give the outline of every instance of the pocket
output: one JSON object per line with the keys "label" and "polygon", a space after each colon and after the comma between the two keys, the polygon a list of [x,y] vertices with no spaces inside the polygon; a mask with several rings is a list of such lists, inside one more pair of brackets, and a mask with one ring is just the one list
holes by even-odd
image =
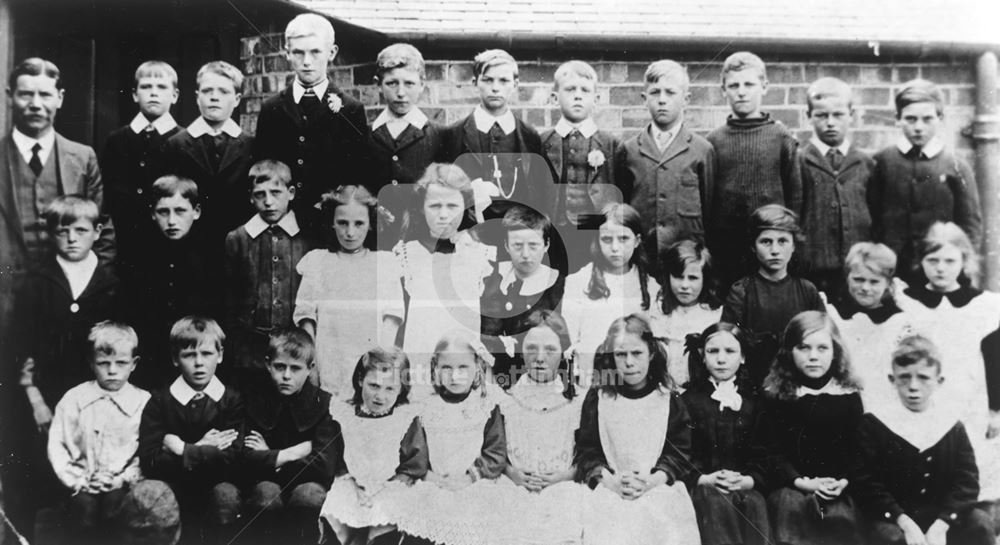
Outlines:
{"label": "pocket", "polygon": [[699,179],[695,173],[689,170],[685,170],[681,177],[681,181],[677,201],[677,211],[680,216],[693,217],[701,217],[703,213],[701,202],[701,196]]}

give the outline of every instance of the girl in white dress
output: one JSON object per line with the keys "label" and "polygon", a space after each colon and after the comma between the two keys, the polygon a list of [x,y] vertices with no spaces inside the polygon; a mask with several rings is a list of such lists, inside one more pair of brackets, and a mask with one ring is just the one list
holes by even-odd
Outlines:
{"label": "girl in white dress", "polygon": [[319,386],[338,398],[350,398],[353,394],[351,375],[359,358],[373,345],[393,346],[403,313],[403,298],[396,262],[391,253],[375,251],[375,219],[377,203],[365,187],[349,185],[324,194],[320,205],[322,221],[329,248],[314,250],[306,254],[296,266],[302,278],[295,302],[293,321],[312,335],[316,343]]}
{"label": "girl in white dress", "polygon": [[704,245],[692,240],[681,240],[669,247],[661,256],[663,276],[659,279],[661,287],[656,304],[649,309],[650,324],[655,336],[665,341],[667,346],[668,371],[675,384],[679,386],[687,385],[690,375],[688,360],[684,355],[684,345],[687,335],[699,333],[709,326],[718,322],[722,312],[721,303],[716,294],[711,255]]}
{"label": "girl in white dress", "polygon": [[605,219],[591,248],[592,261],[566,279],[562,311],[568,325],[575,355],[576,372],[580,385],[585,389],[593,382],[594,357],[598,347],[612,321],[635,312],[649,310],[651,297],[659,291],[659,284],[647,274],[645,254],[642,250],[641,234],[645,232],[639,213],[628,204],[614,204],[606,208],[604,214]]}
{"label": "girl in white dress", "polygon": [[339,423],[345,444],[344,459],[347,472],[336,477],[321,511],[321,520],[327,524],[342,545],[364,545],[393,530],[390,513],[385,510],[385,498],[426,475],[428,463],[422,432],[407,401],[409,386],[409,365],[406,355],[396,347],[386,349],[376,347],[364,354],[358,362],[352,377],[354,396],[350,402],[333,398],[330,409],[333,418]]}
{"label": "girl in white dress", "polygon": [[631,545],[699,544],[700,537],[693,505],[684,483],[692,467],[689,457],[691,438],[690,418],[684,405],[674,391],[667,370],[666,354],[654,337],[646,319],[637,313],[613,321],[596,360],[600,381],[588,392],[584,401],[576,448],[577,479],[593,489],[584,528],[584,543],[627,543]]}

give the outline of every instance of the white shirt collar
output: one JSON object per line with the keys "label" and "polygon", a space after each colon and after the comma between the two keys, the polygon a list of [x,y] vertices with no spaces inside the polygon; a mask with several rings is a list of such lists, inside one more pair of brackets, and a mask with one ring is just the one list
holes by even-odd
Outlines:
{"label": "white shirt collar", "polygon": [[422,129],[428,121],[427,117],[419,108],[413,107],[404,117],[398,117],[391,113],[387,108],[382,111],[372,124],[373,131],[386,124],[401,123],[405,123],[413,126],[418,129]]}
{"label": "white shirt collar", "polygon": [[[293,82],[292,89],[293,100],[295,104],[298,104],[305,93],[307,89],[296,77]],[[311,87],[319,100],[322,101],[327,89],[329,85],[329,79],[324,79],[323,81],[318,83]]]}
{"label": "white shirt collar", "polygon": [[939,406],[931,401],[931,405],[921,412],[913,412],[906,408],[897,399],[897,403],[888,403],[871,413],[882,422],[892,432],[922,452],[932,447],[940,441],[942,437],[950,431],[958,421],[958,415]]}
{"label": "white shirt collar", "polygon": [[[169,390],[170,394],[182,405],[187,405],[199,392],[195,390],[185,382],[181,375],[170,385]],[[225,385],[219,380],[217,376],[213,376],[210,382],[202,392],[215,402],[219,402],[225,392]]]}
{"label": "white shirt collar", "polygon": [[494,123],[498,123],[506,135],[511,134],[515,129],[516,125],[514,116],[510,108],[503,114],[499,116],[494,116],[489,113],[480,105],[475,108],[473,114],[475,123],[478,130],[483,133],[488,133],[492,127]]}
{"label": "white shirt collar", "polygon": [[98,265],[99,259],[92,250],[83,260],[76,262],[69,261],[57,255],[56,260],[68,281],[73,299],[78,299],[90,281]]}
{"label": "white shirt collar", "polygon": [[[824,158],[831,148],[831,147],[823,142],[814,134],[810,139],[810,141],[817,149]],[[844,142],[836,148],[840,151],[842,155],[846,157],[850,147],[850,140],[845,138]]]}
{"label": "white shirt collar", "polygon": [[[252,239],[256,239],[260,234],[267,230],[271,225],[261,218],[260,214],[256,214],[243,226]],[[294,211],[289,211],[280,219],[276,225],[283,230],[290,236],[293,237],[297,235],[300,229],[297,223]]]}
{"label": "white shirt collar", "polygon": [[102,399],[107,399],[115,405],[127,416],[131,416],[143,409],[148,397],[147,392],[129,383],[125,383],[120,390],[114,392],[102,389],[97,381],[93,380],[88,382],[82,392],[79,405],[81,409],[86,407]]}
{"label": "white shirt collar", "polygon": [[45,135],[38,139],[33,138],[26,135],[15,128],[12,131],[12,138],[17,148],[26,162],[30,162],[32,155],[32,148],[37,143],[41,145],[39,152],[39,159],[43,165],[47,162],[48,156],[54,147],[55,139],[55,130],[51,130]]}
{"label": "white shirt collar", "polygon": [[675,126],[670,129],[665,131],[661,129],[654,123],[650,123],[650,135],[658,146],[660,146],[660,142],[659,135],[663,134],[667,134],[665,142],[660,149],[662,151],[668,149],[676,137],[682,125],[682,121],[679,121]]}
{"label": "white shirt collar", "polygon": [[178,125],[169,112],[166,113],[150,123],[146,117],[140,112],[133,119],[128,127],[136,134],[140,134],[151,124],[158,134],[163,135],[173,129]]}
{"label": "white shirt collar", "polygon": [[[933,158],[944,150],[944,145],[942,141],[939,137],[935,136],[924,146],[922,147],[921,151],[927,158]],[[897,142],[897,148],[905,155],[914,147],[906,138],[901,136]]]}
{"label": "white shirt collar", "polygon": [[[559,272],[546,265],[542,264],[534,273],[523,281],[520,291],[520,295],[528,296],[540,293],[552,286],[558,278]],[[517,279],[512,262],[505,261],[498,264],[498,270],[502,278],[499,287],[501,292],[505,294],[512,283],[516,281]]]}
{"label": "white shirt collar", "polygon": [[561,137],[564,138],[575,129],[579,130],[584,137],[589,139],[597,132],[598,128],[592,118],[588,118],[576,125],[567,120],[565,117],[561,117],[554,129],[557,134]]}
{"label": "white shirt collar", "polygon": [[242,133],[242,129],[233,119],[227,119],[220,129],[216,131],[205,121],[203,117],[198,117],[187,129],[188,133],[194,138],[198,138],[206,134],[213,135],[213,136],[224,133],[233,138],[239,137]]}
{"label": "white shirt collar", "polygon": [[836,395],[847,395],[855,392],[854,388],[847,388],[843,386],[838,382],[831,378],[824,386],[819,389],[815,389],[800,385],[797,389],[796,394],[797,397],[802,397],[806,395],[819,395],[823,394]]}

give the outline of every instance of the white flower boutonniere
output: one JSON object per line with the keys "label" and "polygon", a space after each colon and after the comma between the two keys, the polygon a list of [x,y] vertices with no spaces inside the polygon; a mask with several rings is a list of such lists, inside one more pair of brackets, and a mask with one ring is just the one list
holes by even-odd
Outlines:
{"label": "white flower boutonniere", "polygon": [[602,151],[598,150],[593,150],[588,154],[587,159],[588,164],[592,167],[596,169],[601,167],[606,161],[605,156]]}
{"label": "white flower boutonniere", "polygon": [[338,113],[343,106],[343,100],[337,95],[332,93],[328,96],[327,103],[328,107],[332,113]]}

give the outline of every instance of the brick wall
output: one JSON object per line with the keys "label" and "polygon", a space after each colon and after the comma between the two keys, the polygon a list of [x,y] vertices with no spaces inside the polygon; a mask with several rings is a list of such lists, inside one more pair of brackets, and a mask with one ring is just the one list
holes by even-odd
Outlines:
{"label": "brick wall", "polygon": [[[822,76],[835,76],[847,81],[855,89],[857,118],[852,138],[863,148],[871,152],[893,143],[898,134],[892,100],[901,83],[917,77],[929,79],[941,85],[946,98],[944,138],[964,155],[971,156],[971,139],[962,132],[972,122],[974,95],[974,66],[972,61],[955,63],[933,62],[842,63],[827,59],[815,62],[771,62],[765,57],[770,85],[764,100],[764,109],[798,133],[801,138],[808,138],[810,131],[805,112],[805,95],[808,83]],[[642,78],[647,62],[612,61],[582,57],[594,66],[599,76],[599,103],[595,115],[599,127],[625,137],[630,136],[650,121],[641,99]],[[449,124],[466,116],[477,103],[470,60],[444,60],[428,55],[426,90],[419,105],[436,122]],[[281,50],[281,35],[243,39],[243,67],[248,77],[241,120],[246,129],[253,131],[261,101],[282,88],[291,74]],[[553,72],[563,59],[541,60],[519,61],[520,84],[513,108],[527,122],[540,130],[551,127],[559,118],[559,110],[550,98]],[[724,123],[729,111],[719,85],[720,62],[686,62],[691,80],[691,103],[686,113],[688,127],[703,134]],[[330,75],[335,84],[363,101],[372,120],[383,107],[378,90],[372,83],[375,67],[369,62],[361,64],[344,64],[331,67]]]}

